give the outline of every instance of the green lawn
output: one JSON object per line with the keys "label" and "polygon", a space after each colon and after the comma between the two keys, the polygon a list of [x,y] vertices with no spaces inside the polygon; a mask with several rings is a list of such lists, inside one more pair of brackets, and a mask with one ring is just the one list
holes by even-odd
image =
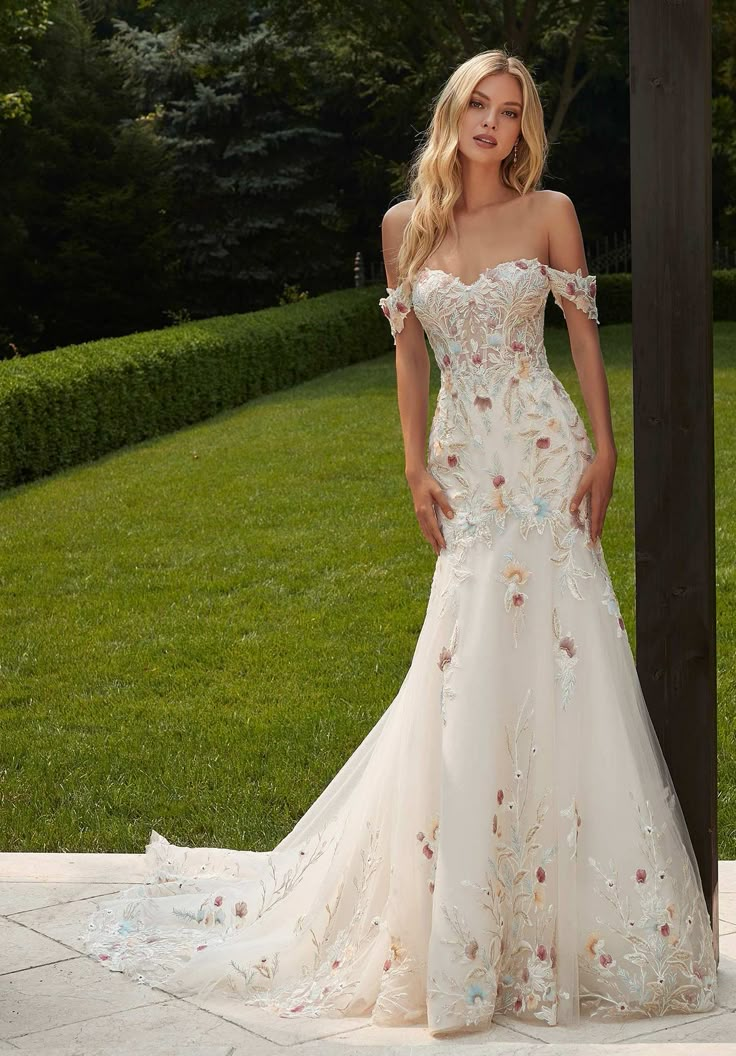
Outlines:
{"label": "green lawn", "polygon": [[[435,558],[416,524],[405,478],[392,353],[260,399],[198,425],[5,493],[0,498],[2,612],[2,726],[0,850],[141,852],[152,827],[178,843],[269,849],[286,834],[385,710],[402,682],[423,620]],[[720,805],[719,857],[736,858],[734,631],[734,436],[736,323],[715,325],[716,351]],[[630,326],[601,327],[620,462],[602,541],[634,649]],[[564,329],[546,329],[549,362],[582,411],[582,403]]]}

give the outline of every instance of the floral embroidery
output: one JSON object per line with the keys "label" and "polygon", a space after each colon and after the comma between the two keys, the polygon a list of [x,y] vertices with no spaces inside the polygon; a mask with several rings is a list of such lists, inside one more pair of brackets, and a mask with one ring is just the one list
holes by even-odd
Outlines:
{"label": "floral embroidery", "polygon": [[485,938],[475,933],[457,907],[449,908],[442,899],[439,904],[451,937],[444,940],[455,954],[452,962],[458,969],[431,976],[429,990],[433,1018],[470,1027],[490,1020],[496,1010],[518,1015],[529,1011],[533,1017],[554,1025],[558,1000],[554,935],[556,914],[553,902],[546,899],[547,868],[557,852],[554,844],[543,849],[537,837],[548,809],[546,792],[537,800],[530,818],[527,811],[532,805],[529,795],[534,786],[534,761],[538,751],[530,729],[534,709],[528,706],[532,690],[525,695],[513,730],[506,726],[506,744],[511,766],[512,783],[509,795],[503,787],[497,790],[486,876],[481,884],[465,880],[461,884],[477,892],[478,905],[487,924]]}
{"label": "floral embroidery", "polygon": [[434,892],[437,860],[436,855],[439,832],[439,816],[436,812],[433,816],[428,833],[420,830],[417,834],[417,839],[421,846],[421,851],[424,856],[430,863],[428,882],[428,888],[431,894]]}
{"label": "floral embroidery", "polygon": [[458,642],[458,623],[456,619],[450,639],[449,646],[443,646],[439,653],[438,665],[442,673],[442,680],[440,696],[440,710],[443,726],[447,724],[447,702],[455,697],[455,692],[447,673],[448,666],[456,666],[455,654]]}
{"label": "floral embroidery", "polygon": [[596,564],[598,574],[603,578],[603,589],[601,601],[606,607],[607,611],[615,618],[617,637],[621,638],[625,632],[625,625],[613,587],[610,574],[600,540],[598,540],[597,544],[591,548]]}
{"label": "floral embroidery", "polygon": [[575,273],[565,272],[542,264],[540,270],[549,275],[552,293],[555,301],[560,308],[564,312],[562,297],[568,298],[581,310],[585,312],[592,319],[599,323],[598,314],[595,299],[597,291],[596,276],[592,275],[583,276],[580,267]]}
{"label": "floral embroidery", "polygon": [[354,882],[357,895],[352,915],[346,925],[337,932],[338,908],[343,897],[344,881],[340,884],[332,905],[325,905],[326,923],[319,939],[313,930],[313,967],[300,985],[288,978],[282,986],[277,986],[280,959],[278,951],[267,951],[253,964],[246,966],[230,961],[237,974],[231,977],[235,990],[244,984],[247,1001],[285,1017],[306,1014],[317,1016],[329,1009],[347,1010],[359,979],[354,970],[357,960],[365,954],[367,946],[378,940],[385,929],[385,923],[378,915],[366,920],[366,910],[371,894],[373,878],[383,858],[377,854],[379,833],[368,820],[366,824],[368,835],[367,848],[361,852],[360,872]]}
{"label": "floral embroidery", "polygon": [[392,335],[395,341],[396,336],[403,330],[405,316],[411,311],[411,289],[403,284],[397,288],[387,287],[387,297],[379,299],[379,304],[384,314],[389,320]]}
{"label": "floral embroidery", "polygon": [[573,696],[575,687],[575,668],[579,659],[574,638],[570,632],[562,635],[558,609],[553,607],[552,616],[552,629],[556,644],[556,662],[557,668],[556,679],[561,688],[562,710],[565,711]]}
{"label": "floral embroidery", "polygon": [[529,596],[519,588],[528,581],[530,570],[514,558],[512,550],[503,555],[508,559],[506,564],[498,575],[498,580],[507,585],[504,599],[505,611],[513,613],[514,646],[518,646],[518,630],[523,626],[524,618],[524,604]]}
{"label": "floral embroidery", "polygon": [[690,1013],[709,1010],[715,1006],[716,970],[707,911],[685,847],[681,845],[682,879],[681,887],[668,869],[672,858],[662,861],[658,847],[665,829],[655,826],[648,799],[645,812],[629,790],[636,809],[640,833],[640,865],[621,883],[614,861],[604,870],[592,856],[588,861],[598,878],[597,894],[612,908],[605,918],[595,917],[602,930],[589,933],[579,956],[581,1002],[592,1008],[591,1015],[609,1019],[628,1014],[658,1016],[671,1012]]}
{"label": "floral embroidery", "polygon": [[568,846],[572,848],[570,859],[575,859],[577,856],[579,829],[582,823],[575,796],[573,796],[570,805],[560,811],[561,816],[568,817],[572,819],[570,830],[567,837]]}

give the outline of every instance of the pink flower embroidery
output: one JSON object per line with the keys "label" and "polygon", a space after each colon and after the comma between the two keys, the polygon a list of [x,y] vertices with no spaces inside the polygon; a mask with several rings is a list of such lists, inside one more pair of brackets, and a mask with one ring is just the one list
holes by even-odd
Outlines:
{"label": "pink flower embroidery", "polygon": [[575,656],[576,648],[574,640],[571,636],[565,636],[559,640],[559,648],[565,652],[566,652],[569,657]]}

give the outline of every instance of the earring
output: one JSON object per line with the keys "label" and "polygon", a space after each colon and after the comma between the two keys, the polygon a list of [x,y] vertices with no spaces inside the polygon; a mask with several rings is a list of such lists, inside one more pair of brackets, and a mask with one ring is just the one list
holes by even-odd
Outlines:
{"label": "earring", "polygon": [[514,146],[513,163],[514,164],[516,164],[517,160],[517,145],[515,142]]}

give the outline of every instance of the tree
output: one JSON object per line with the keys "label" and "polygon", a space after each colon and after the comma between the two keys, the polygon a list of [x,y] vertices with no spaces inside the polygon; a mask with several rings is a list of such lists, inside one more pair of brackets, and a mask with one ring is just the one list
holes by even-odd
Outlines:
{"label": "tree", "polygon": [[223,39],[188,40],[179,25],[148,32],[116,19],[110,54],[125,73],[126,85],[142,110],[149,110],[155,130],[170,148],[177,190],[174,220],[178,251],[182,264],[181,298],[192,316],[234,311],[275,303],[285,282],[329,290],[341,271],[346,284],[349,279],[349,252],[341,243],[342,225],[334,181],[334,169],[339,159],[340,134],[322,127],[311,111],[313,93],[300,94],[300,49],[286,46],[272,28],[255,17],[247,30]]}
{"label": "tree", "polygon": [[59,0],[52,5],[48,31],[33,45],[30,122],[10,122],[3,127],[3,164],[0,181],[0,350],[5,357],[15,348],[26,351],[159,325],[164,321],[162,309],[168,299],[174,256],[169,236],[167,212],[171,196],[166,155],[147,122],[133,120],[119,74],[92,35],[76,0]]}
{"label": "tree", "polygon": [[32,95],[29,85],[31,70],[32,42],[43,37],[51,23],[49,17],[49,0],[0,0],[0,134],[5,123],[18,121],[27,123],[30,118]]}

